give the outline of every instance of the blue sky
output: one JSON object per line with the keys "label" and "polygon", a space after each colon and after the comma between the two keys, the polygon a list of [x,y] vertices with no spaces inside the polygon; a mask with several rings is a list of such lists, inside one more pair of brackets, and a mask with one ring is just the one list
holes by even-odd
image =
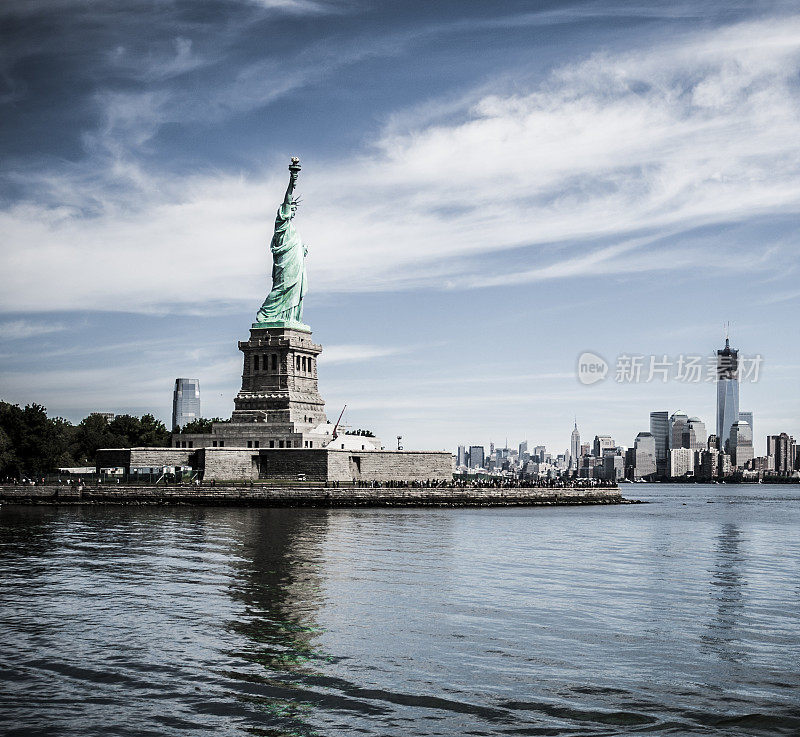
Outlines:
{"label": "blue sky", "polygon": [[713,427],[715,391],[708,383],[578,384],[575,359],[587,349],[612,361],[621,354],[709,355],[723,340],[722,322],[730,321],[733,345],[764,358],[758,382],[742,385],[741,406],[754,412],[757,451],[768,433],[787,431],[800,436],[797,345],[800,170],[800,20],[793,3],[427,2],[329,2],[310,0],[241,0],[150,3],[6,0],[0,7],[0,244],[4,266],[0,305],[0,398],[19,403],[38,402],[75,421],[94,410],[152,412],[168,422],[174,377],[200,378],[204,415],[229,416],[242,368],[236,341],[243,338],[269,287],[268,241],[292,154],[302,158],[298,229],[309,247],[306,319],[323,348],[319,384],[333,418],[346,402],[348,425],[370,428],[388,441],[401,433],[408,448],[454,448],[457,443],[520,442],[567,449],[574,414],[585,439],[604,432],[628,446],[654,409],[685,410]]}

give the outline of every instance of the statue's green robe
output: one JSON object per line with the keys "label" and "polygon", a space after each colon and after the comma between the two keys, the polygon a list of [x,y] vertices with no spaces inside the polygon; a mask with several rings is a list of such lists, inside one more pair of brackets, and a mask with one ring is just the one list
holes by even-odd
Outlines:
{"label": "statue's green robe", "polygon": [[273,258],[272,281],[272,288],[256,317],[256,322],[263,323],[281,321],[294,321],[302,323],[303,301],[307,288],[307,281],[305,265],[306,250],[292,222],[293,215],[290,204],[282,204],[277,213],[274,233],[270,246]]}

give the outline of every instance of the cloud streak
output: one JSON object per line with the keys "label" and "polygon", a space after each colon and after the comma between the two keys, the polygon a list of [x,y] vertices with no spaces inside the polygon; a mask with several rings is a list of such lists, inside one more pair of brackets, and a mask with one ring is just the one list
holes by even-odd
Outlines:
{"label": "cloud streak", "polygon": [[411,352],[412,347],[396,346],[385,346],[354,344],[336,344],[327,346],[320,358],[320,362],[326,365],[345,363],[359,362]]}
{"label": "cloud streak", "polygon": [[66,326],[59,323],[40,323],[27,320],[21,319],[7,321],[0,323],[0,340],[9,340],[24,339],[49,334],[66,330]]}
{"label": "cloud streak", "polygon": [[[403,132],[390,125],[362,154],[340,162],[308,162],[301,182],[305,203],[297,224],[311,248],[311,285],[318,292],[399,290],[443,285],[463,289],[575,278],[591,274],[620,275],[696,267],[708,261],[709,254],[681,246],[683,235],[695,228],[767,216],[795,214],[800,210],[800,156],[796,144],[800,118],[797,76],[800,69],[800,16],[735,25],[647,50],[620,54],[600,53],[558,69],[528,90],[469,96],[442,121],[406,119]],[[206,302],[258,303],[268,285],[268,241],[272,215],[282,188],[283,174],[255,177],[210,174],[178,179],[152,173],[132,155],[165,121],[163,111],[169,102],[154,93],[144,98],[108,97],[104,127],[91,140],[114,160],[114,171],[129,188],[110,189],[102,178],[46,175],[41,183],[57,206],[22,200],[0,212],[0,228],[5,234],[8,286],[0,296],[0,311],[69,309],[182,311]],[[767,248],[792,249],[796,244],[768,242],[727,254],[731,268],[758,269]],[[536,268],[498,269],[494,253],[535,260]],[[175,58],[190,64],[192,50],[178,46]]]}

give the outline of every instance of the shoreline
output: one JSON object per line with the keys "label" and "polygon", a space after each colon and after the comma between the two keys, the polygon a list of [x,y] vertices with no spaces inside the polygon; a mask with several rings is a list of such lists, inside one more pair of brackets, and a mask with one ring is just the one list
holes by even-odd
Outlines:
{"label": "shoreline", "polygon": [[0,502],[13,504],[54,505],[94,505],[98,504],[139,505],[320,507],[432,507],[454,507],[592,505],[641,503],[635,500],[624,499],[618,487],[584,487],[555,489],[543,487],[513,488],[462,488],[458,487],[406,488],[375,488],[367,487],[333,488],[321,486],[247,486],[243,485],[190,487],[186,486],[161,487],[147,486],[86,486],[81,489],[56,485],[28,486],[6,486],[0,486]]}

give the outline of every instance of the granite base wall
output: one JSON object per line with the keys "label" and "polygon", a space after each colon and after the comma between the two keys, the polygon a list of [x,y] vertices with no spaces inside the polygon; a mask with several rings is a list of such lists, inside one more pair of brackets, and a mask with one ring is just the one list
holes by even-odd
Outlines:
{"label": "granite base wall", "polygon": [[451,481],[453,477],[453,459],[448,452],[409,451],[317,449],[295,448],[276,449],[222,448],[207,447],[195,449],[156,448],[106,449],[97,451],[97,468],[118,467],[126,468],[171,466],[180,465],[203,471],[204,481],[254,481],[259,479],[296,480],[302,474],[307,481],[335,481],[342,482],[363,481]]}
{"label": "granite base wall", "polygon": [[198,453],[198,468],[203,469],[203,478],[208,481],[215,480],[258,480],[258,461],[259,453],[250,449],[224,448],[203,448]]}
{"label": "granite base wall", "polygon": [[329,475],[329,451],[325,449],[264,449],[259,456],[259,477],[263,479],[286,480],[297,480],[299,474],[305,475],[307,481],[325,482],[331,479]]}
{"label": "granite base wall", "polygon": [[189,449],[157,448],[147,447],[145,448],[108,449],[98,449],[96,456],[96,469],[121,467],[125,469],[147,467],[174,466],[196,466],[196,449]]}
{"label": "granite base wall", "polygon": [[408,451],[371,451],[367,452],[328,450],[328,480],[345,481],[429,481],[452,481],[454,469],[451,454],[440,452]]}

